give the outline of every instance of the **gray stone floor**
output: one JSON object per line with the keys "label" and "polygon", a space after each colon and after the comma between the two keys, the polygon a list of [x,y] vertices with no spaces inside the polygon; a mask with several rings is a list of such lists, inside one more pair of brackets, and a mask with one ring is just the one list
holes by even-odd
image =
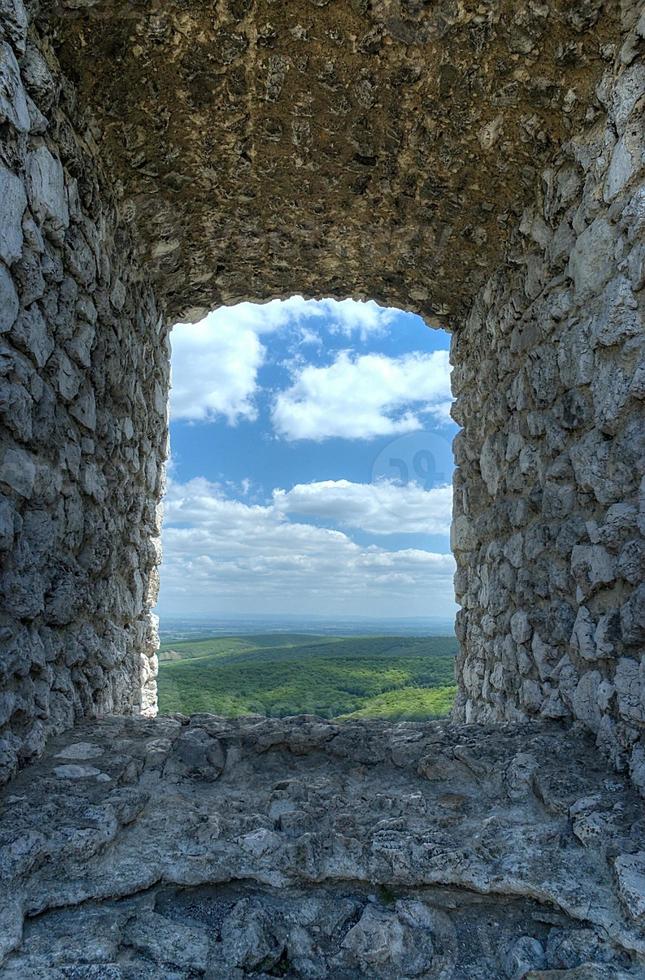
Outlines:
{"label": "gray stone floor", "polygon": [[312,977],[464,980],[645,977],[645,806],[623,778],[610,771],[585,735],[556,725],[334,724],[310,718],[230,721],[202,715],[152,720],[115,718],[86,723],[51,742],[45,756],[19,775],[0,795],[0,977],[15,980],[174,978]]}

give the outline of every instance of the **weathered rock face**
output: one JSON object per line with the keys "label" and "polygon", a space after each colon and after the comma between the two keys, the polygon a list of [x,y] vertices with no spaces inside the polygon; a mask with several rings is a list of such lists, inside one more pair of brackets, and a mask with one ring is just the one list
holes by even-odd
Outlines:
{"label": "weathered rock face", "polygon": [[155,599],[157,512],[165,447],[168,364],[165,331],[151,288],[140,283],[129,236],[118,221],[110,185],[104,179],[90,132],[72,120],[74,93],[28,31],[26,13],[19,1],[0,4],[0,497],[0,782],[42,748],[47,732],[65,729],[82,717],[112,712],[151,710],[155,705],[155,629],[148,612]]}
{"label": "weathered rock face", "polygon": [[49,31],[56,13],[54,44],[64,67],[77,84],[80,100],[97,112],[101,145],[122,185],[129,214],[145,244],[144,258],[171,316],[176,319],[244,298],[262,300],[299,291],[309,295],[361,295],[430,315],[463,314],[476,291],[502,259],[505,244],[550,152],[600,109],[593,88],[616,53],[612,45],[619,35],[618,4],[601,0],[533,2],[510,0],[297,0],[288,4],[267,0],[164,0],[64,0],[42,5]]}
{"label": "weathered rock face", "polygon": [[645,426],[645,198],[643,189],[645,66],[636,57],[635,43],[626,40],[614,71],[609,71],[596,92],[606,111],[594,124],[566,142],[545,171],[534,204],[525,211],[508,250],[509,258],[481,290],[465,323],[453,333],[455,417],[464,427],[456,442],[454,541],[459,568],[455,587],[464,608],[458,618],[461,643],[459,717],[470,720],[521,719],[536,715],[583,720],[620,767],[630,764],[635,779],[645,791]]}
{"label": "weathered rock face", "polygon": [[113,980],[268,977],[406,980],[417,976],[437,980],[638,980],[645,969],[645,834],[641,800],[627,781],[604,768],[591,738],[577,737],[556,724],[508,725],[490,728],[444,724],[333,724],[310,718],[230,722],[204,715],[188,719],[111,719],[83,724],[73,733],[52,741],[44,758],[24,772],[0,795],[0,976],[5,980],[33,980],[99,976]]}
{"label": "weathered rock face", "polygon": [[579,719],[645,788],[645,725],[642,464],[643,332],[643,19],[638,2],[478,0],[331,2],[87,0],[0,1],[0,408],[4,422],[0,445],[0,540],[4,602],[0,624],[0,781],[41,749],[46,735],[86,715],[155,710],[155,638],[148,610],[154,601],[168,384],[167,324],[173,319],[244,297],[261,300],[299,290],[311,295],[367,295],[449,321],[454,331],[456,416],[464,428],[458,441],[454,532],[461,602],[458,715],[473,720],[543,716]]}

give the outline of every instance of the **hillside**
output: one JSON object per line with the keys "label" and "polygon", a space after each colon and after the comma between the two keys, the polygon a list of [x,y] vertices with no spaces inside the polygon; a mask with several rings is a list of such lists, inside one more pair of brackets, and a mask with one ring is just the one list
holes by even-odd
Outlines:
{"label": "hillside", "polygon": [[159,699],[161,713],[210,712],[231,717],[252,714],[280,717],[297,714],[314,714],[330,718],[383,718],[418,720],[448,715],[454,698],[454,657],[458,646],[455,637],[402,637],[392,636],[336,637],[289,634],[260,634],[185,641],[163,644],[160,653]]}

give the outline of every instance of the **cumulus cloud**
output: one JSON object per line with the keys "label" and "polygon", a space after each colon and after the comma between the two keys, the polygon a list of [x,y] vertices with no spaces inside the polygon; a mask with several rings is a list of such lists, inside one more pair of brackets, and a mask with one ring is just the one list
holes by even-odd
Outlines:
{"label": "cumulus cloud", "polygon": [[257,372],[264,359],[265,350],[254,330],[230,320],[209,317],[197,324],[178,324],[171,333],[172,353],[172,383],[170,403],[171,417],[175,420],[187,420],[204,421],[223,416],[231,425],[242,419],[255,419],[257,412],[252,400],[257,384]]}
{"label": "cumulus cloud", "polygon": [[[399,311],[392,309],[382,308],[372,300],[364,301],[324,299],[311,304],[306,304],[305,313],[310,316],[327,316],[330,332],[350,337],[356,334],[364,341],[371,335],[383,334],[394,320]],[[291,299],[304,302],[299,296]]]}
{"label": "cumulus cloud", "polygon": [[317,320],[325,320],[327,329],[332,333],[342,334],[348,337],[357,335],[364,341],[368,336],[384,333],[399,312],[394,309],[380,307],[374,300],[360,301],[351,299],[337,300],[329,298],[318,300],[305,300],[302,296],[296,295],[284,300],[273,300],[265,304],[242,303],[234,307],[220,309],[210,316],[228,316],[232,314],[242,323],[253,328],[259,333],[268,333],[294,325],[302,326],[303,338],[308,342],[315,342],[315,333],[311,328]]}
{"label": "cumulus cloud", "polygon": [[327,331],[349,337],[357,335],[364,340],[371,334],[383,333],[396,315],[397,311],[380,307],[373,301],[336,300],[306,301],[302,296],[294,296],[286,300],[274,300],[265,304],[242,303],[229,307],[221,307],[196,324],[177,324],[171,334],[173,374],[173,385],[171,395],[171,414],[174,419],[202,421],[223,417],[231,424],[256,417],[256,408],[253,401],[257,388],[257,374],[267,351],[260,338],[280,330],[293,329],[300,345],[320,345],[320,337],[316,330],[316,321],[324,321]]}
{"label": "cumulus cloud", "polygon": [[349,439],[369,439],[384,435],[394,435],[421,429],[428,414],[438,421],[448,421],[451,401],[448,351],[425,353],[415,352],[398,357],[389,357],[378,354],[354,356],[343,350],[331,365],[322,367],[308,365],[297,371],[292,385],[276,397],[272,415],[275,431],[286,440],[308,439],[318,441],[333,437]]}
{"label": "cumulus cloud", "polygon": [[454,563],[452,555],[431,552],[416,548],[388,550],[375,545],[360,546],[340,531],[288,520],[279,505],[256,506],[225,498],[220,487],[200,477],[185,484],[171,483],[167,494],[162,577],[162,606],[210,612],[216,604],[232,612],[303,612],[373,614],[377,608],[380,615],[412,615],[428,613],[428,596],[432,596],[440,613],[453,608],[452,578]]}
{"label": "cumulus cloud", "polygon": [[281,514],[330,521],[344,527],[360,529],[374,535],[401,533],[449,534],[452,506],[452,489],[450,484],[426,490],[414,483],[403,486],[387,481],[371,484],[354,483],[346,480],[329,480],[296,485],[289,492],[278,488],[273,495],[274,509]]}

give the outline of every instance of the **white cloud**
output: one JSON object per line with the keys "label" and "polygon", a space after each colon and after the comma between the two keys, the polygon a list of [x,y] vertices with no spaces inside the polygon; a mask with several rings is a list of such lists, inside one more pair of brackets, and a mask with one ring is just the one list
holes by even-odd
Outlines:
{"label": "white cloud", "polygon": [[319,441],[327,438],[368,439],[383,435],[393,435],[422,429],[424,415],[431,415],[437,420],[446,421],[449,417],[451,399],[450,384],[450,369],[447,351],[436,351],[428,354],[416,352],[393,358],[377,354],[352,356],[347,352],[341,352],[332,364],[326,367],[306,366],[298,372],[291,387],[276,397],[273,412],[273,423],[278,434],[289,440],[308,439]]}
{"label": "white cloud", "polygon": [[273,300],[265,304],[242,303],[234,307],[221,309],[211,316],[228,316],[232,314],[242,323],[253,328],[259,333],[268,333],[288,326],[301,325],[303,339],[307,342],[317,342],[315,333],[311,328],[311,321],[324,318],[329,332],[342,334],[348,337],[358,334],[363,341],[370,335],[383,333],[398,314],[398,310],[381,307],[373,301],[357,301],[352,299],[336,300],[329,298],[318,300],[306,300],[301,296],[295,295],[286,300]]}
{"label": "white cloud", "polygon": [[204,420],[222,416],[232,425],[242,418],[252,419],[256,417],[256,410],[252,400],[257,385],[257,372],[264,359],[265,350],[253,329],[237,324],[234,319],[215,319],[214,315],[196,324],[178,324],[171,334],[172,350],[172,364],[171,415],[173,419]]}
{"label": "white cloud", "polygon": [[451,554],[434,553],[415,548],[392,551],[376,546],[360,546],[342,532],[287,520],[278,506],[253,506],[225,498],[219,487],[199,477],[183,485],[171,482],[167,493],[161,608],[194,612],[257,612],[368,615],[412,615],[444,614],[454,609],[452,583],[454,561]]}
{"label": "white cloud", "polygon": [[[379,307],[373,300],[365,301],[324,299],[308,305],[305,313],[328,317],[329,328],[332,333],[339,333],[349,337],[357,333],[363,342],[371,335],[376,335],[384,333],[397,315],[397,310]],[[300,297],[295,297],[291,299],[300,299]]]}
{"label": "white cloud", "polygon": [[452,506],[452,488],[448,485],[426,490],[414,483],[403,486],[387,481],[371,484],[363,484],[340,480],[298,484],[288,491],[280,489],[274,491],[274,508],[280,514],[332,521],[344,527],[357,528],[374,535],[402,533],[449,534]]}
{"label": "white cloud", "polygon": [[294,296],[286,300],[274,300],[264,304],[241,303],[230,307],[221,307],[196,324],[177,324],[171,334],[173,378],[171,397],[171,414],[174,419],[202,421],[223,416],[231,425],[242,419],[252,419],[257,417],[253,399],[257,389],[257,373],[267,351],[259,338],[282,329],[297,328],[297,339],[300,345],[320,345],[320,337],[311,324],[324,318],[326,328],[331,332],[350,337],[357,334],[363,339],[372,334],[383,333],[397,314],[396,310],[380,308],[374,301],[335,300],[307,301],[300,296]]}

